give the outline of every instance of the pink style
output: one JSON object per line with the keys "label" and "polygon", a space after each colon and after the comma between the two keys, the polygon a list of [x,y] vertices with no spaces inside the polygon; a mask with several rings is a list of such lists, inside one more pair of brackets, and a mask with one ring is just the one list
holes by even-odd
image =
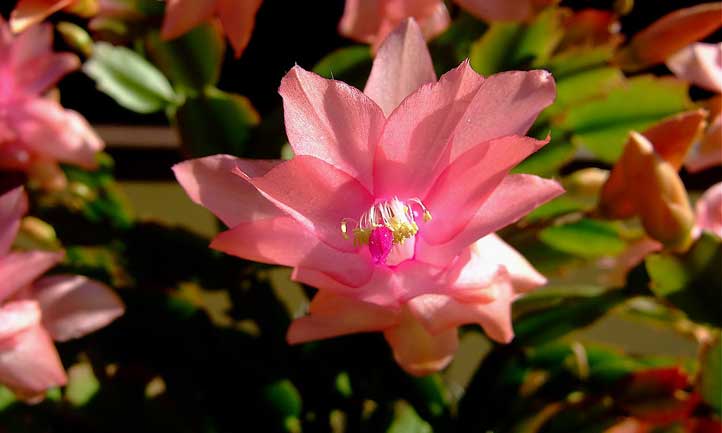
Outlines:
{"label": "pink style", "polygon": [[65,109],[55,100],[45,95],[62,77],[80,66],[79,58],[69,53],[56,53],[52,51],[52,28],[48,25],[33,26],[18,35],[13,35],[5,21],[0,16],[0,170],[25,171],[45,188],[54,189],[64,188],[65,178],[57,163],[73,164],[89,169],[96,166],[95,155],[104,147],[103,143],[80,114],[74,111]]}
{"label": "pink style", "polygon": [[408,372],[422,376],[448,365],[458,345],[457,326],[478,322],[492,339],[506,343],[513,338],[509,306],[516,297],[546,282],[522,256],[493,233],[564,191],[557,182],[529,175],[509,175],[510,169],[547,143],[524,135],[540,112],[555,99],[555,80],[546,71],[508,72],[484,78],[474,72],[466,61],[437,80],[420,27],[411,19],[399,26],[381,46],[364,93],[339,81],[328,80],[296,66],[283,78],[280,91],[284,101],[286,132],[296,156],[288,161],[258,161],[219,155],[188,161],[173,167],[178,180],[193,200],[209,209],[231,229],[216,236],[210,247],[242,258],[294,268],[293,279],[319,289],[310,306],[309,314],[293,322],[287,334],[291,344],[360,332],[382,331],[393,349],[396,360]]}
{"label": "pink style", "polygon": [[63,252],[34,251],[20,252],[10,251],[10,247],[20,227],[20,220],[27,207],[27,200],[23,188],[17,188],[0,196],[0,383],[14,391],[18,397],[31,402],[41,400],[48,388],[64,385],[67,379],[53,341],[64,341],[80,337],[105,326],[124,313],[123,304],[111,289],[100,283],[81,276],[67,275],[56,275],[37,279],[62,260]]}

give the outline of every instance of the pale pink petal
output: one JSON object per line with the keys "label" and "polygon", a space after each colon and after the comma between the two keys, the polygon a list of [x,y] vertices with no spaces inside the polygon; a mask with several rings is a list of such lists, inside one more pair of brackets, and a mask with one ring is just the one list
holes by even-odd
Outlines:
{"label": "pale pink petal", "polygon": [[15,392],[22,398],[34,399],[50,388],[65,385],[67,379],[58,354],[50,337],[45,329],[40,325],[36,325],[11,338],[0,341],[0,382]]}
{"label": "pale pink petal", "polygon": [[41,316],[41,311],[37,302],[29,300],[16,301],[8,302],[0,306],[0,348],[2,345],[2,341],[12,337],[34,325],[40,324]]}
{"label": "pale pink petal", "polygon": [[696,223],[699,228],[713,233],[722,238],[722,182],[714,185],[707,190],[699,200],[696,205]]}
{"label": "pale pink petal", "polygon": [[516,71],[499,73],[487,78],[481,86],[458,123],[457,131],[453,138],[450,160],[451,161],[477,144],[496,138],[512,135],[524,135],[535,121],[540,112],[554,101],[556,96],[556,86],[551,74],[544,70],[533,70],[531,71]]}
{"label": "pale pink petal", "polygon": [[467,223],[508,174],[509,170],[548,142],[520,136],[508,136],[480,144],[461,155],[442,172],[425,198],[424,203],[433,216],[432,220],[421,227],[419,233],[430,244],[439,244],[447,242],[465,227]]}
{"label": "pale pink petal", "polygon": [[211,18],[216,10],[217,0],[168,0],[166,3],[166,9],[164,21],[162,26],[161,35],[163,39],[168,40],[176,38],[184,34],[205,21]]}
{"label": "pale pink petal", "polygon": [[451,361],[458,347],[458,333],[456,328],[451,328],[434,335],[428,332],[425,327],[405,308],[401,315],[401,320],[398,326],[387,329],[384,333],[385,338],[392,348],[395,360],[408,373],[417,376],[427,375],[445,368]]}
{"label": "pale pink petal", "polygon": [[11,14],[10,20],[10,24],[13,32],[18,33],[23,31],[32,25],[41,22],[50,15],[72,4],[76,0],[20,0]]}
{"label": "pale pink petal", "polygon": [[470,267],[493,264],[499,266],[503,266],[509,274],[513,287],[516,292],[527,292],[545,284],[548,280],[541,274],[517,251],[505,242],[498,236],[492,233],[475,242],[471,247],[473,260],[469,264]]}
{"label": "pale pink petal", "polygon": [[30,151],[44,159],[52,159],[62,162],[72,163],[87,168],[94,168],[97,164],[95,159],[96,153],[102,149],[103,143],[83,118],[77,112],[66,110],[56,102],[49,99],[35,98],[21,102],[10,115],[11,121],[20,139]]}
{"label": "pale pink petal", "polygon": [[229,228],[241,223],[283,215],[279,209],[259,193],[255,187],[233,172],[239,169],[250,177],[262,176],[282,161],[240,159],[229,155],[215,155],[207,157],[185,161],[174,166],[173,170],[177,180],[192,200],[196,203],[206,207],[225,223]]}
{"label": "pale pink petal", "polygon": [[34,284],[31,291],[31,296],[37,300],[42,309],[42,318],[43,324],[55,341],[64,341],[80,337],[97,330],[107,325],[124,313],[124,306],[121,300],[110,288],[105,285],[82,276],[59,275],[43,278]]}
{"label": "pale pink petal", "polygon": [[701,141],[693,147],[685,163],[685,167],[691,172],[698,172],[716,166],[722,165],[722,114],[718,114],[712,122]]}
{"label": "pale pink petal", "polygon": [[533,0],[455,0],[455,2],[465,10],[480,19],[487,21],[521,21],[526,20],[532,17],[534,12],[533,4]]}
{"label": "pale pink petal", "polygon": [[57,253],[41,251],[34,251],[30,252],[23,252],[11,253],[0,259],[0,283],[0,302],[11,296],[19,290],[28,286],[36,279],[63,259],[64,253]]}
{"label": "pale pink petal", "polygon": [[369,271],[364,284],[349,285],[342,283],[345,279],[331,271],[324,272],[305,267],[299,267],[294,269],[292,276],[292,280],[317,288],[322,291],[351,299],[366,304],[372,304],[384,307],[397,307],[402,300],[398,298],[395,288],[399,281],[395,279],[395,273],[386,268],[377,268]]}
{"label": "pale pink petal", "polygon": [[288,330],[287,337],[289,344],[295,344],[350,334],[364,332],[380,331],[396,325],[398,321],[398,314],[397,310],[358,301],[341,296],[320,292],[315,295],[310,305],[309,315],[298,319],[294,320]]}
{"label": "pale pink petal", "polygon": [[722,43],[717,44],[697,43],[684,48],[667,59],[666,63],[669,68],[677,77],[687,81],[695,85],[715,92],[722,93]]}
{"label": "pale pink petal", "polygon": [[511,285],[508,281],[497,284],[494,289],[496,296],[492,302],[461,302],[449,296],[434,294],[425,295],[415,298],[408,303],[410,311],[431,334],[436,334],[446,332],[450,329],[455,329],[459,326],[474,323],[479,324],[490,338],[498,342],[507,343],[513,339],[513,332],[511,320],[511,305],[514,299],[514,294]]}
{"label": "pale pink petal", "polygon": [[330,274],[340,281],[350,286],[358,286],[364,284],[369,280],[373,268],[368,254],[342,252],[324,243],[312,232],[292,218],[285,216],[238,224],[232,229],[218,235],[211,244],[212,248],[249,260],[294,267],[299,266],[306,267]]}
{"label": "pale pink petal", "polygon": [[362,42],[369,43],[373,42],[380,27],[383,13],[383,4],[386,0],[346,0],[345,4],[344,13],[339,24],[339,32],[346,36]]}
{"label": "pale pink petal", "polygon": [[241,1],[235,0],[218,0],[217,7],[217,13],[223,26],[224,30],[230,41],[234,49],[236,57],[239,57],[248,44],[254,27],[255,16],[263,0],[245,0]]}
{"label": "pale pink petal", "polygon": [[[448,295],[464,302],[480,302],[487,303],[493,301],[496,297],[495,285],[500,281],[508,282],[510,278],[507,270],[493,260],[487,260],[475,246],[482,241],[477,241],[452,260],[445,278],[443,292]],[[426,294],[432,294],[440,292],[437,290]]]}
{"label": "pale pink petal", "polygon": [[0,196],[0,257],[3,257],[9,250],[15,238],[20,226],[21,217],[27,210],[27,198],[22,187],[18,187],[9,191]]}
{"label": "pale pink petal", "polygon": [[31,27],[16,37],[13,42],[12,55],[12,66],[15,72],[14,79],[17,87],[28,94],[38,95],[44,92],[54,85],[66,74],[80,67],[80,60],[73,53],[52,53],[52,27],[46,24]]}
{"label": "pale pink petal", "polygon": [[374,191],[377,196],[421,197],[432,184],[436,176],[448,163],[448,144],[457,127],[483,80],[465,61],[457,68],[443,75],[438,83],[424,85],[404,100],[401,104],[390,116],[377,151],[375,165]]}
{"label": "pale pink petal", "polygon": [[483,237],[515,222],[540,205],[562,194],[564,190],[557,182],[530,175],[508,175],[499,186],[483,204],[469,222],[459,234],[446,243],[438,245],[432,245],[426,242],[423,237],[417,237],[417,246],[416,259],[428,263],[443,266],[459,254],[462,250]]}
{"label": "pale pink petal", "polygon": [[420,29],[413,19],[407,19],[383,42],[374,61],[372,70],[365,88],[364,93],[377,103],[387,116],[409,95],[426,83],[432,83],[436,81],[436,76],[429,52]]}
{"label": "pale pink petal", "polygon": [[369,98],[357,89],[340,82],[326,79],[296,66],[283,78],[279,92],[283,98],[286,133],[296,155],[309,155],[325,161],[358,179],[369,190],[372,184],[372,164],[375,148],[385,123],[385,117],[380,108]]}
{"label": "pale pink petal", "polygon": [[439,1],[427,16],[422,20],[419,23],[423,35],[426,40],[430,40],[443,33],[449,26],[451,22],[451,18],[448,10],[444,2]]}
{"label": "pale pink petal", "polygon": [[350,175],[319,159],[308,156],[297,156],[292,159],[279,164],[264,175],[259,177],[248,178],[261,194],[298,221],[305,227],[334,248],[343,251],[349,252],[358,250],[351,239],[345,239],[340,228],[341,221],[347,218],[357,219],[373,205],[373,198],[360,182]]}

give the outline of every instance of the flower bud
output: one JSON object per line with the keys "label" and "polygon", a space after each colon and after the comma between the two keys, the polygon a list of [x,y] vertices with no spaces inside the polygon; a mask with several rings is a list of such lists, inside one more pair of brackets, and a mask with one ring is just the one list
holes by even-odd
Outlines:
{"label": "flower bud", "polygon": [[93,45],[93,41],[89,34],[82,28],[72,23],[66,22],[62,22],[57,25],[57,29],[65,42],[72,48],[86,57],[90,57],[92,55]]}

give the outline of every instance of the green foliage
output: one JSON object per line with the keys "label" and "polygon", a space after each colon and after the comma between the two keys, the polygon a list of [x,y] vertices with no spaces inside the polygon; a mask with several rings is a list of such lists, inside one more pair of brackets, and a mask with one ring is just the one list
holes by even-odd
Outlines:
{"label": "green foliage", "polygon": [[651,76],[640,76],[628,80],[621,86],[614,89],[604,98],[592,100],[577,106],[566,114],[559,124],[560,127],[571,132],[573,142],[586,147],[602,160],[608,162],[613,162],[620,156],[630,131],[642,131],[663,118],[692,107],[687,93],[688,87],[686,83],[669,78],[658,78]]}
{"label": "green foliage", "polygon": [[705,402],[713,408],[722,417],[722,342],[719,331],[717,332],[715,338],[707,348],[702,352],[702,356],[700,360],[701,370],[699,381],[699,390]]}
{"label": "green foliage", "polygon": [[162,110],[177,102],[177,98],[170,84],[163,74],[139,54],[127,48],[113,45],[103,42],[97,42],[93,48],[93,55],[85,64],[83,68],[84,72],[96,81],[99,90],[105,93],[116,101],[120,105],[132,111],[140,113],[150,113]]}
{"label": "green foliage", "polygon": [[371,70],[372,59],[369,47],[365,46],[351,46],[336,50],[323,58],[314,66],[312,71],[326,78],[339,80],[359,88],[363,88]]}
{"label": "green foliage", "polygon": [[217,27],[211,24],[203,24],[182,36],[171,41],[162,41],[159,32],[151,32],[146,39],[146,44],[149,57],[170,80],[179,92],[192,96],[197,96],[206,86],[213,86],[218,83],[225,50],[225,43],[222,36]]}
{"label": "green foliage", "polygon": [[175,122],[181,136],[184,147],[189,154],[195,157],[205,156],[222,153],[240,156],[244,153],[246,143],[250,136],[250,129],[259,123],[258,115],[248,99],[240,95],[226,93],[211,87],[196,97],[188,97],[175,113]]}
{"label": "green foliage", "polygon": [[708,234],[703,234],[695,243],[687,253],[680,255],[669,253],[661,253],[648,256],[646,260],[646,269],[650,277],[650,289],[658,296],[667,300],[682,310],[694,321],[708,323],[718,327],[722,326],[722,318],[718,307],[722,304],[722,291],[720,291],[720,281],[722,281],[722,246],[718,237]]}
{"label": "green foliage", "polygon": [[619,235],[613,224],[587,218],[575,222],[546,228],[539,233],[539,238],[545,243],[561,251],[587,258],[618,255],[625,249],[626,243],[618,237]]}

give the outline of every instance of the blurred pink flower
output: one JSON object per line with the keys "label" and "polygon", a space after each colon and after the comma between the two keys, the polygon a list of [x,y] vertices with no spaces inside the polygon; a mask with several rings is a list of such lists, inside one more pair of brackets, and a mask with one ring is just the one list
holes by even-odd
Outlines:
{"label": "blurred pink flower", "polygon": [[256,13],[261,4],[262,0],[168,0],[166,4],[166,14],[162,29],[162,38],[167,39],[174,39],[184,34],[193,28],[215,16],[219,18],[224,30],[230,41],[238,58],[249,42],[253,30]]}
{"label": "blurred pink flower", "polygon": [[711,232],[722,238],[722,182],[714,185],[707,190],[698,201],[696,205],[696,224],[699,229]]}
{"label": "blurred pink flower", "polygon": [[27,205],[25,194],[20,187],[0,196],[0,310],[0,383],[10,388],[20,397],[29,401],[39,400],[48,388],[66,384],[66,375],[52,341],[64,341],[82,336],[105,326],[123,313],[123,304],[109,287],[81,276],[59,275],[35,280],[63,259],[63,253],[42,251],[12,252],[10,247],[20,226],[20,218],[25,213]]}
{"label": "blurred pink flower", "polygon": [[18,33],[23,31],[34,25],[39,23],[54,13],[62,10],[86,17],[92,16],[98,12],[99,8],[99,2],[104,0],[19,0],[10,17],[10,26],[13,32]]}
{"label": "blurred pink flower", "polygon": [[443,368],[450,360],[457,345],[457,326],[466,323],[479,323],[494,340],[508,342],[513,337],[509,308],[517,293],[544,284],[545,278],[492,232],[514,222],[539,205],[563,193],[557,182],[528,175],[508,175],[511,168],[547,143],[524,136],[540,111],[554,101],[556,84],[549,73],[541,71],[503,73],[483,79],[465,62],[437,81],[421,31],[413,20],[406,20],[381,46],[364,93],[344,83],[328,80],[295,66],[282,81],[280,92],[284,100],[286,131],[296,156],[288,161],[256,161],[220,155],[185,162],[173,167],[177,178],[193,201],[208,207],[231,229],[218,235],[210,247],[247,259],[294,267],[294,279],[321,289],[311,304],[310,316],[293,323],[287,339],[293,343],[355,332],[383,330],[400,364],[412,374],[423,374]]}
{"label": "blurred pink flower", "polygon": [[[444,31],[450,23],[449,13],[443,1],[439,0],[346,0],[344,13],[339,24],[339,32],[352,39],[362,42],[372,44],[374,51],[402,21],[408,18],[414,18],[419,24],[426,39],[431,39]],[[455,0],[460,6],[476,17],[488,21],[520,21],[530,19],[537,10],[554,1],[548,0]]]}
{"label": "blurred pink flower", "polygon": [[80,114],[74,111],[64,109],[59,103],[43,94],[67,73],[79,67],[78,57],[68,53],[56,53],[52,51],[52,28],[47,25],[34,26],[16,36],[12,35],[6,23],[0,17],[0,170],[25,170],[47,187],[63,187],[65,179],[57,164],[61,162],[92,168],[96,165],[95,156],[103,147],[103,143]]}
{"label": "blurred pink flower", "polygon": [[[685,80],[695,85],[717,93],[722,93],[722,43],[717,44],[697,43],[684,48],[667,59],[667,67],[679,78]],[[706,133],[693,149],[685,164],[688,170],[695,172],[714,166],[722,164],[722,111],[717,107],[711,110],[712,119]]]}

